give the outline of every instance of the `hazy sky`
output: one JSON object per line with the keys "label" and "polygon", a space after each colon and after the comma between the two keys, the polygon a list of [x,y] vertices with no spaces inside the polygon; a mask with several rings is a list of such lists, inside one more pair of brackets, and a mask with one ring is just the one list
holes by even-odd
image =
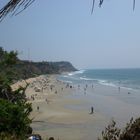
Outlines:
{"label": "hazy sky", "polygon": [[[91,15],[92,0],[36,0],[31,6],[19,15],[11,18],[9,15],[4,21],[0,23],[0,46],[7,50],[19,50],[19,57],[22,59],[28,59],[28,50],[30,53],[30,58],[34,61],[70,61],[73,65],[79,69],[92,68],[115,68],[140,67],[140,1],[136,0],[136,7],[134,13],[132,9],[133,0],[104,0],[103,8],[99,8],[96,1],[95,8],[93,14]],[[2,1],[0,5],[1,6],[5,0]]]}

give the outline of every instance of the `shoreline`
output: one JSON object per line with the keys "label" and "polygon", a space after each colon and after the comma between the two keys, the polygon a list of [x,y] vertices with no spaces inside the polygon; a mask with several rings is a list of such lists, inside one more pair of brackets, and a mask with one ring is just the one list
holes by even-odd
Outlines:
{"label": "shoreline", "polygon": [[[139,108],[140,104],[136,104],[135,101],[131,100],[135,98],[136,91],[133,91],[132,94],[128,95],[128,89],[121,89],[120,93],[118,92],[118,88],[105,85],[95,84],[93,90],[90,84],[88,88],[85,95],[84,90],[84,84],[78,89],[77,85],[72,85],[72,88],[68,87],[66,88],[67,84],[57,79],[57,75],[49,75],[47,76],[40,76],[33,80],[31,80],[31,83],[27,89],[26,94],[33,107],[33,111],[29,117],[34,118],[31,126],[33,127],[33,132],[41,135],[44,138],[53,136],[55,139],[68,140],[85,140],[83,139],[91,140],[96,139],[101,135],[101,131],[107,126],[112,118],[113,118],[122,129],[128,121],[133,117],[135,118],[140,116]],[[36,92],[34,88],[36,85],[41,90],[40,85],[44,83],[40,81],[45,81],[46,85],[46,89],[43,89],[43,91]],[[94,114],[90,116],[90,107],[94,105]],[[34,95],[34,100],[30,97]],[[39,106],[39,110],[37,110],[37,106]],[[52,86],[52,91],[51,89]]]}
{"label": "shoreline", "polygon": [[[57,138],[61,138],[61,140],[68,139],[83,139],[86,134],[83,128],[85,126],[91,122],[94,122],[99,123],[99,121],[103,120],[103,117],[99,114],[97,113],[93,115],[90,115],[90,106],[85,110],[77,110],[65,107],[67,106],[74,105],[74,106],[87,104],[85,100],[77,99],[70,99],[66,96],[73,94],[78,90],[74,88],[67,87],[67,83],[65,83],[56,79],[58,75],[52,75],[48,77],[49,81],[48,89],[47,89],[42,92],[34,92],[33,88],[31,85],[26,91],[26,95],[30,100],[32,95],[35,95],[35,99],[32,101],[33,100],[28,101],[31,102],[33,107],[33,112],[32,112],[30,117],[34,119],[32,125],[34,132],[40,134],[45,140],[45,137],[50,137],[52,136],[57,139]],[[53,85],[55,88],[51,91],[49,87],[49,86]],[[46,96],[49,103],[46,102]],[[37,110],[37,106],[39,106],[39,110]],[[81,130],[78,128],[82,127],[82,129]],[[57,95],[55,92],[57,89]],[[80,131],[83,131],[82,135]],[[52,130],[52,126],[53,124],[53,128]],[[58,131],[58,127],[59,125],[59,129]],[[76,126],[75,127],[75,128],[72,127]],[[72,134],[75,133],[75,135]]]}

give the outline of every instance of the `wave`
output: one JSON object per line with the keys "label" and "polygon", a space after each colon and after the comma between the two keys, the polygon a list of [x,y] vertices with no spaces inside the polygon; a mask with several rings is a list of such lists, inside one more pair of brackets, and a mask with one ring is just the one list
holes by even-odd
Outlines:
{"label": "wave", "polygon": [[118,87],[117,84],[115,84],[106,80],[96,79],[88,78],[84,77],[80,77],[80,80],[91,81],[97,82],[98,83],[102,85],[110,86],[114,87]]}
{"label": "wave", "polygon": [[70,76],[64,75],[63,75],[63,77],[65,77],[66,78]]}
{"label": "wave", "polygon": [[90,78],[80,77],[81,80],[90,81],[94,81],[95,79]]}
{"label": "wave", "polygon": [[134,90],[135,88],[124,86],[126,85],[121,85],[113,83],[114,82],[109,82],[106,80],[98,80],[98,83],[102,85],[114,87],[118,87],[129,90]]}
{"label": "wave", "polygon": [[114,87],[118,87],[116,84],[109,82],[106,80],[98,80],[98,82],[99,84],[109,86]]}
{"label": "wave", "polygon": [[75,74],[74,73],[70,73],[67,75],[71,76]]}
{"label": "wave", "polygon": [[67,74],[70,76],[72,76],[78,74],[82,74],[86,71],[84,70],[80,70],[78,71],[73,72]]}
{"label": "wave", "polygon": [[65,81],[63,82],[72,84],[74,82],[70,81]]}
{"label": "wave", "polygon": [[119,78],[119,75],[116,75],[116,71],[112,71],[114,70],[108,72],[108,73],[105,71],[93,71],[93,73],[90,69],[90,71],[86,70],[79,70],[79,71],[68,73],[67,75],[63,76],[65,81],[73,81],[71,82],[76,83],[80,82],[80,83],[85,81],[86,82],[92,82],[107,86],[115,87],[119,87],[131,90],[138,89],[139,91],[140,87],[140,80],[134,77],[134,78],[129,77],[132,75],[128,76],[130,75],[128,73],[127,79],[124,73],[121,73],[122,77]]}

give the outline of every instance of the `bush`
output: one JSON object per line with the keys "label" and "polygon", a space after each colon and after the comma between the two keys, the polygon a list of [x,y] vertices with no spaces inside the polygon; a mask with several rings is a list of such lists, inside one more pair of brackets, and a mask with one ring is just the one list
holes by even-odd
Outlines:
{"label": "bush", "polygon": [[135,120],[133,120],[133,117],[128,124],[127,122],[126,128],[125,126],[124,130],[122,130],[116,127],[116,123],[113,119],[111,123],[111,124],[108,125],[102,133],[102,134],[101,138],[98,138],[98,140],[140,140],[140,118],[139,118]]}
{"label": "bush", "polygon": [[25,91],[28,85],[24,88],[21,87],[15,91],[12,91],[10,85],[12,82],[14,74],[12,67],[16,62],[17,60],[17,52],[12,52],[14,51],[9,52],[9,53],[5,51],[0,47],[0,91],[0,140],[25,140],[27,133],[28,135],[30,131],[31,133],[30,127],[31,119],[29,119],[29,115],[32,110],[31,104],[30,104],[26,102]]}

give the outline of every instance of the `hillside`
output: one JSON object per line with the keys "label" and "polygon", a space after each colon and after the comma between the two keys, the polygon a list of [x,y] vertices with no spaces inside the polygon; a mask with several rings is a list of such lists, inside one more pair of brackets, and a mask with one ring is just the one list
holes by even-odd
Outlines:
{"label": "hillside", "polygon": [[[33,62],[22,60],[20,60],[17,56],[18,53],[13,51],[8,52],[6,51],[1,47],[0,48],[0,64],[1,64],[0,68],[0,72],[1,78],[7,76],[12,76],[11,80],[26,79],[26,78],[33,77],[38,75],[47,74],[59,74],[63,72],[69,72],[76,71],[77,69],[73,67],[71,63],[69,62],[64,61],[58,62],[44,62],[46,61],[40,62]],[[15,65],[12,65],[13,64]]]}
{"label": "hillside", "polygon": [[38,75],[45,74],[59,74],[63,72],[69,72],[76,71],[77,69],[73,67],[71,63],[69,62],[64,61],[58,62],[32,62],[19,60],[14,69],[15,69],[16,73],[18,73],[19,76],[20,74],[20,78],[26,78]]}

